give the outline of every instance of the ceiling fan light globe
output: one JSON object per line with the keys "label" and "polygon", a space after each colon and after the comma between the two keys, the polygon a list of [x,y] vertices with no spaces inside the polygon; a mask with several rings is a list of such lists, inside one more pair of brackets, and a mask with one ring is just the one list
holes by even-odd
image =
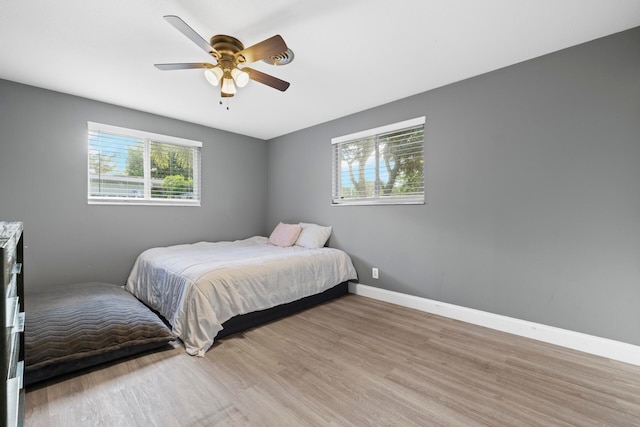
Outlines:
{"label": "ceiling fan light globe", "polygon": [[231,74],[234,80],[236,85],[241,88],[247,85],[249,81],[249,73],[248,73],[237,68],[234,68],[231,72]]}
{"label": "ceiling fan light globe", "polygon": [[214,86],[218,86],[220,80],[223,75],[223,71],[218,67],[213,67],[215,68],[209,68],[205,70],[205,77],[210,84]]}
{"label": "ceiling fan light globe", "polygon": [[222,81],[222,83],[221,92],[225,93],[229,95],[232,95],[236,93],[236,87],[235,87],[233,79],[225,77]]}

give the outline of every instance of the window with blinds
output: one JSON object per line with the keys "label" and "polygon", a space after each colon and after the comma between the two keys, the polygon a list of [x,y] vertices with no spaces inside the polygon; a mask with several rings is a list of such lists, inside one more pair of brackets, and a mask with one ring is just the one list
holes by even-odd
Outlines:
{"label": "window with blinds", "polygon": [[200,162],[201,142],[101,124],[88,122],[88,203],[93,204],[139,204],[200,206]]}
{"label": "window with blinds", "polygon": [[421,117],[332,139],[332,201],[333,205],[376,204],[424,204],[424,125],[427,117]]}

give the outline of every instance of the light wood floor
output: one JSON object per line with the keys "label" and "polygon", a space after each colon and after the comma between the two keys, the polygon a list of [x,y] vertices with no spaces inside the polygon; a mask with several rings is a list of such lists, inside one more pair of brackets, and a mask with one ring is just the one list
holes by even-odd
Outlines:
{"label": "light wood floor", "polygon": [[151,354],[26,390],[26,426],[234,426],[238,425],[301,426],[390,425],[394,426],[479,425],[506,426],[537,425],[589,425],[640,426],[640,367],[629,365],[354,295],[348,296],[220,341],[202,358],[189,357],[181,347]]}

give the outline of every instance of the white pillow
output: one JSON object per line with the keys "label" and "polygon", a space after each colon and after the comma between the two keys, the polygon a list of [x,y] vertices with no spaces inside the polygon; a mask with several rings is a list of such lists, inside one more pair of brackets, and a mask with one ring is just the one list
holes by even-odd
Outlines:
{"label": "white pillow", "polygon": [[296,245],[312,249],[323,248],[332,233],[332,229],[331,225],[326,227],[315,224],[307,223],[300,223],[302,230],[296,242]]}

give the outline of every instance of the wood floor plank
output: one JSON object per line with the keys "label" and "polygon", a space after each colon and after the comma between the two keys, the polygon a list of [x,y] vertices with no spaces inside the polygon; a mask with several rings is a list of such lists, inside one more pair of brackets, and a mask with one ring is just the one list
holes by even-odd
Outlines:
{"label": "wood floor plank", "polygon": [[349,295],[288,317],[221,340],[202,358],[187,356],[182,346],[129,359],[28,388],[26,395],[26,425],[39,427],[76,426],[308,426],[390,425],[397,426],[569,426],[640,426],[640,367],[610,360],[355,295]]}

